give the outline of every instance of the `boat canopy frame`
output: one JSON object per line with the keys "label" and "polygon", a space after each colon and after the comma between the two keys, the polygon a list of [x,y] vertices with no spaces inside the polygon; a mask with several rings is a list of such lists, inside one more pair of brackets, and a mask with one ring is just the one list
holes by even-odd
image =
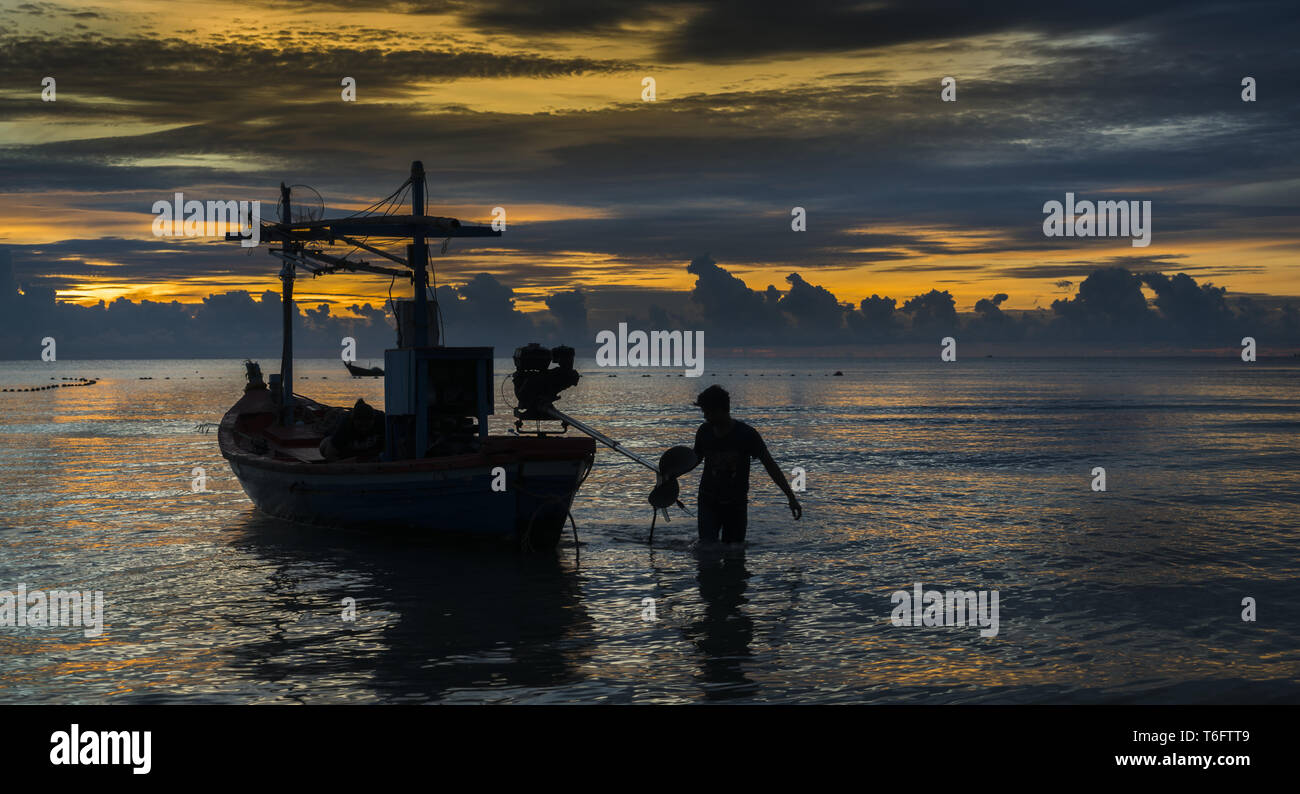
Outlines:
{"label": "boat canopy frame", "polygon": [[[292,218],[292,188],[281,182],[280,220],[260,222],[260,239],[281,246],[268,252],[281,260],[282,302],[282,348],[279,390],[281,425],[291,425],[294,419],[293,372],[293,287],[299,266],[314,277],[342,271],[368,272],[411,280],[414,304],[414,332],[411,347],[429,347],[428,308],[429,262],[428,239],[501,237],[502,232],[487,226],[464,224],[456,218],[426,215],[427,180],[422,161],[412,161],[409,178],[388,197],[397,196],[409,186],[411,194],[411,213],[406,215],[374,214],[359,213],[349,217],[296,222]],[[377,255],[403,266],[401,270],[328,254],[319,245],[350,245]],[[368,244],[368,238],[391,239],[409,239],[405,259]],[[246,241],[249,237],[239,233],[226,233],[227,241]]]}

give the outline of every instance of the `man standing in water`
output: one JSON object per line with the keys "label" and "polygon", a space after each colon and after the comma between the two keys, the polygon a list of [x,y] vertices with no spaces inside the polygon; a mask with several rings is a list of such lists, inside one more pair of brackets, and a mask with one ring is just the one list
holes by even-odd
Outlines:
{"label": "man standing in water", "polygon": [[786,477],[768,451],[759,433],[749,425],[731,417],[729,393],[714,384],[701,392],[694,404],[702,409],[705,421],[697,431],[694,446],[695,456],[705,464],[699,487],[698,502],[698,531],[700,541],[718,542],[721,529],[721,542],[743,542],[746,534],[750,458],[758,458],[774,482],[786,495],[795,521],[801,517],[802,509]]}

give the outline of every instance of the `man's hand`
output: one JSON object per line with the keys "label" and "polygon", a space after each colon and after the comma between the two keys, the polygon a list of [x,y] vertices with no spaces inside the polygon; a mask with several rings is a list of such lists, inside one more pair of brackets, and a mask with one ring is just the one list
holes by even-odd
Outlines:
{"label": "man's hand", "polygon": [[794,520],[800,520],[802,513],[802,508],[798,500],[790,493],[789,498],[788,505],[792,513]]}

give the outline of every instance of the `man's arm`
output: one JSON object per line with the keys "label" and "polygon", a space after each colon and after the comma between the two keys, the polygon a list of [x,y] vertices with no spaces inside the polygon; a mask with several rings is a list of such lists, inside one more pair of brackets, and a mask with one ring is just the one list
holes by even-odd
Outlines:
{"label": "man's arm", "polygon": [[773,481],[785,494],[794,519],[798,520],[802,514],[802,508],[791,487],[784,473],[768,451],[760,436],[758,442],[758,458]]}
{"label": "man's arm", "polygon": [[707,425],[702,425],[697,430],[693,446],[693,450],[696,458],[695,464],[690,467],[687,471],[691,471],[703,462],[704,454],[703,444],[704,434]]}

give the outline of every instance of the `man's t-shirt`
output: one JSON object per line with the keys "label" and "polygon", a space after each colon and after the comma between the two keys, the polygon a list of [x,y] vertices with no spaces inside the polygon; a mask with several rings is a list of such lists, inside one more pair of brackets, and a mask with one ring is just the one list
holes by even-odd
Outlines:
{"label": "man's t-shirt", "polygon": [[749,460],[766,454],[765,444],[755,429],[741,421],[733,420],[730,430],[724,436],[718,436],[711,425],[706,422],[697,431],[694,448],[697,457],[704,460],[704,471],[700,479],[699,500],[718,504],[746,502],[749,485]]}

